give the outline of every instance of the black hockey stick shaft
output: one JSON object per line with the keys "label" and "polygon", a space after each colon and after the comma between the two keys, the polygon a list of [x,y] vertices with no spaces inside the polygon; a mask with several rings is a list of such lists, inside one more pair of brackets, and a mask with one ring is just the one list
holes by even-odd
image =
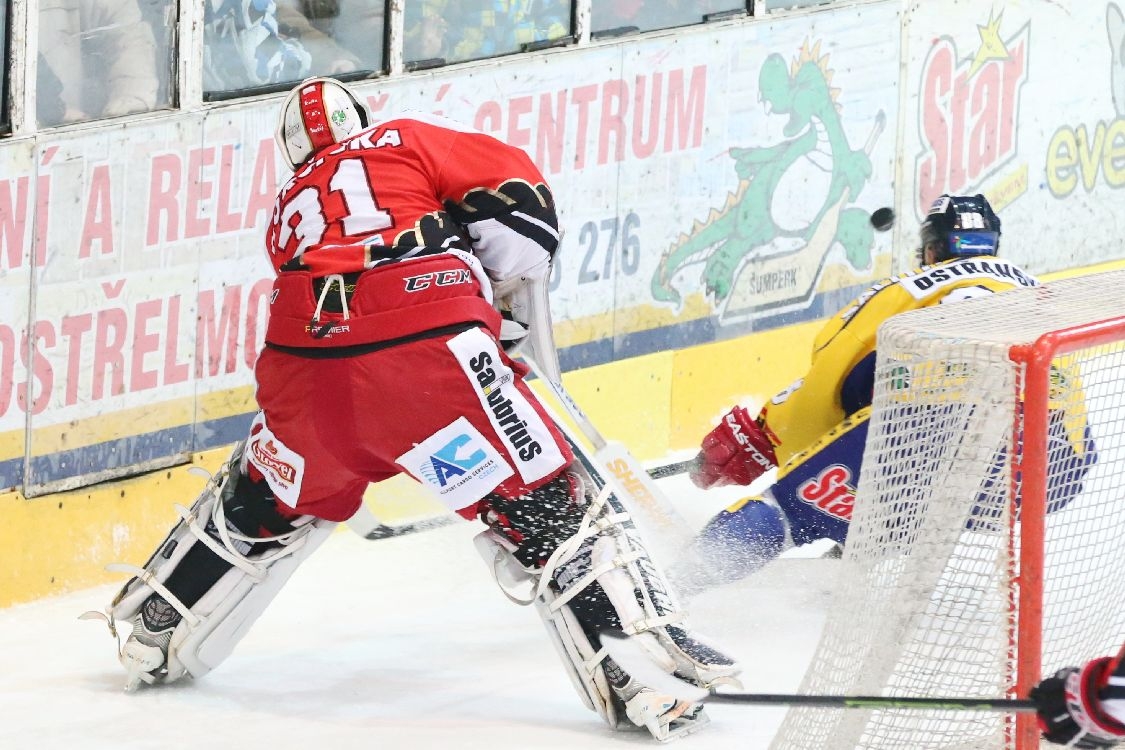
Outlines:
{"label": "black hockey stick shaft", "polygon": [[[432,517],[415,522],[392,525],[379,523],[375,517],[365,506],[361,506],[356,515],[349,522],[349,526],[355,531],[368,540],[379,540],[397,537],[446,526],[452,523],[457,519],[454,515]],[[678,475],[687,472],[690,468],[693,461],[688,460],[657,466],[647,470],[653,479],[660,479]]]}
{"label": "black hockey stick shaft", "polygon": [[750,693],[746,692],[710,692],[673,674],[669,674],[652,660],[651,654],[636,639],[618,630],[605,630],[600,633],[601,645],[618,665],[638,681],[654,690],[685,700],[695,702],[762,705],[774,704],[867,709],[904,709],[1017,712],[1035,712],[1036,706],[1032,700],[978,698],[942,696],[934,697],[860,696],[838,695]]}
{"label": "black hockey stick shaft", "polygon": [[702,699],[708,703],[749,704],[779,704],[842,708],[887,709],[893,708],[902,709],[964,710],[1011,712],[1036,712],[1035,701],[1015,699],[994,699],[951,697],[931,697],[847,696],[829,695],[733,693],[713,693]]}
{"label": "black hockey stick shaft", "polygon": [[660,479],[678,475],[689,471],[694,461],[690,460],[681,461],[654,467],[647,470],[647,474],[654,479]]}
{"label": "black hockey stick shaft", "polygon": [[395,537],[446,526],[454,522],[457,517],[451,515],[430,518],[415,522],[395,525],[379,524],[366,533],[363,537],[369,540],[380,540]]}

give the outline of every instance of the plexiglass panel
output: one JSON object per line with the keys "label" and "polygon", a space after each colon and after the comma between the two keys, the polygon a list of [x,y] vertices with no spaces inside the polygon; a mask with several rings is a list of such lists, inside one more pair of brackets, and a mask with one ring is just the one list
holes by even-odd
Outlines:
{"label": "plexiglass panel", "polygon": [[745,11],[747,7],[745,0],[656,0],[592,0],[591,15],[591,29],[594,36],[611,36],[617,33],[623,34],[635,31],[646,31],[701,23],[709,16],[731,12]]}
{"label": "plexiglass panel", "polygon": [[409,65],[421,62],[437,64],[458,62],[517,52],[530,45],[561,40],[571,35],[572,9],[570,0],[461,0],[406,0],[404,7],[404,61]]}
{"label": "plexiglass panel", "polygon": [[360,71],[379,71],[384,69],[385,23],[385,3],[377,1],[364,0],[207,0],[204,29],[204,92],[212,96],[264,87],[283,87],[309,76],[338,76]]}
{"label": "plexiglass panel", "polygon": [[41,0],[39,7],[39,52],[36,93],[36,118],[40,126],[45,127],[156,110],[171,106],[174,94],[174,35],[177,7],[173,0]]}

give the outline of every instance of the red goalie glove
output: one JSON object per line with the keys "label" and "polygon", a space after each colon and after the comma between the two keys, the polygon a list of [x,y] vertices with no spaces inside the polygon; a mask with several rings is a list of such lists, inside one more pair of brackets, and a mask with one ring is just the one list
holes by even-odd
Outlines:
{"label": "red goalie glove", "polygon": [[702,442],[701,450],[694,460],[689,476],[695,485],[704,489],[732,484],[748,485],[764,473],[778,464],[773,447],[759,422],[751,418],[744,407],[736,406],[724,416],[719,425],[706,435]]}

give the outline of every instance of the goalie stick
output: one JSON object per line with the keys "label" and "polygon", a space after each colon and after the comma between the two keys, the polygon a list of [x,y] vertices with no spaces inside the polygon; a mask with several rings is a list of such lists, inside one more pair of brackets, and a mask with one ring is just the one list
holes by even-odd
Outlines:
{"label": "goalie stick", "polygon": [[[451,515],[430,517],[414,522],[392,525],[381,522],[365,504],[361,504],[358,510],[346,523],[349,529],[368,540],[382,540],[447,526],[455,522],[458,517]],[[686,460],[653,467],[647,470],[647,474],[654,479],[661,479],[678,475],[690,470],[692,460]]]}
{"label": "goalie stick", "polygon": [[[526,336],[509,352],[521,357],[539,379],[543,381],[576,425],[594,451],[593,460],[604,468],[604,479],[612,484],[619,497],[635,511],[634,516],[646,526],[651,537],[663,546],[681,549],[690,542],[692,535],[686,522],[671,505],[644,468],[620,443],[607,441],[563,387],[557,347],[554,340],[548,288],[546,277],[525,278],[526,303],[522,312],[527,328]],[[577,444],[565,423],[555,419],[572,443]]]}
{"label": "goalie stick", "polygon": [[[674,549],[681,549],[691,541],[692,534],[687,523],[657,487],[653,479],[682,473],[690,469],[691,461],[679,462],[648,471],[620,443],[606,441],[563,387],[557,349],[554,342],[547,283],[544,277],[529,277],[521,279],[525,285],[526,299],[521,306],[526,332],[523,340],[517,346],[520,355],[539,379],[545,383],[594,449],[593,460],[606,470],[596,472],[612,483],[619,496],[630,501],[629,505],[648,521],[649,532],[660,542]],[[382,525],[371,511],[362,504],[348,524],[349,528],[367,538],[378,539],[401,535],[417,529]],[[555,420],[573,446],[577,448],[578,442],[561,420]]]}
{"label": "goalie stick", "polygon": [[365,504],[361,504],[358,510],[347,522],[347,526],[354,532],[368,540],[379,540],[396,537],[446,526],[455,522],[457,516],[452,515],[431,517],[415,522],[393,525],[382,523]]}
{"label": "goalie stick", "polygon": [[1037,707],[1033,700],[947,696],[931,697],[864,696],[754,693],[738,692],[723,693],[712,692],[667,673],[650,658],[642,645],[621,631],[607,630],[600,633],[602,646],[619,666],[643,685],[681,700],[696,702],[740,704],[779,704],[830,707],[834,708],[947,710],[1022,713],[1034,713]]}
{"label": "goalie stick", "polygon": [[[673,549],[684,549],[692,539],[691,526],[672,505],[655,483],[653,473],[645,469],[623,444],[605,439],[562,385],[556,352],[552,351],[545,355],[551,360],[547,366],[525,353],[520,354],[538,378],[544,382],[575,423],[594,450],[592,459],[605,470],[600,472],[646,523],[647,530],[661,546]],[[688,470],[691,464],[690,460],[652,470],[665,477]],[[569,433],[568,425],[556,419],[562,431]],[[659,469],[674,469],[666,474]],[[577,442],[569,434],[572,444]]]}

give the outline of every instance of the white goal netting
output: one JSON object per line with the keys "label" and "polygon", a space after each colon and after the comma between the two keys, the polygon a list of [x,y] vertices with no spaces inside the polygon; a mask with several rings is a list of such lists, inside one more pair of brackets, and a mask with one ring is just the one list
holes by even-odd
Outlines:
{"label": "white goal netting", "polygon": [[[903,314],[880,327],[873,410],[852,522],[826,627],[799,691],[810,694],[1011,698],[1040,676],[1099,654],[1115,652],[1125,637],[1125,314],[1125,271],[1099,274]],[[984,750],[1038,747],[1033,720],[980,711],[791,708],[772,746],[773,750],[942,749]]]}

